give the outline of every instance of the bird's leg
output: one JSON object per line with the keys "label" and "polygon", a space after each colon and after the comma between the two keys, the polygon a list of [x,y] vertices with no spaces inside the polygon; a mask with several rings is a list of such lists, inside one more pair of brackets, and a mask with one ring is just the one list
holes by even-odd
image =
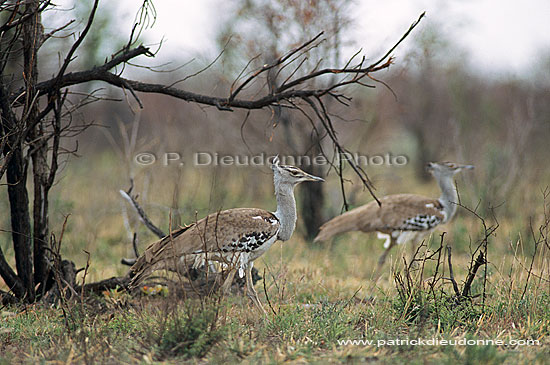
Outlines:
{"label": "bird's leg", "polygon": [[258,308],[267,316],[267,313],[263,307],[258,297],[258,295],[254,287],[253,281],[252,278],[252,272],[251,272],[253,265],[250,263],[248,263],[246,269],[245,273],[246,279],[246,291],[247,295]]}
{"label": "bird's leg", "polygon": [[392,247],[396,245],[396,238],[392,237],[394,236],[389,236],[391,237],[388,246],[380,257],[378,261],[377,271],[380,271],[385,262],[386,259],[389,252],[392,248]]}
{"label": "bird's leg", "polygon": [[208,261],[208,272],[210,273],[214,273],[218,272],[218,271],[213,261]]}
{"label": "bird's leg", "polygon": [[234,268],[230,268],[226,278],[221,288],[224,295],[228,295],[230,292],[231,287],[236,271],[236,269]]}

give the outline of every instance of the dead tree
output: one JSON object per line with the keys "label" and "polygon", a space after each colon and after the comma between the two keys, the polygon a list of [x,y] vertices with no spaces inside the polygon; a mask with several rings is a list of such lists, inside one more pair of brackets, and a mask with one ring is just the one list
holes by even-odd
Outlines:
{"label": "dead tree", "polygon": [[[133,80],[123,76],[123,66],[142,57],[155,57],[148,47],[138,44],[140,29],[149,25],[154,14],[150,0],[143,1],[137,22],[132,30],[127,44],[100,64],[88,69],[78,69],[74,61],[77,57],[94,21],[100,1],[95,0],[83,28],[73,32],[75,40],[64,54],[58,70],[52,78],[42,79],[38,73],[41,63],[39,49],[46,47],[54,34],[67,35],[69,23],[46,34],[40,17],[54,7],[50,0],[0,1],[0,179],[6,173],[7,191],[10,208],[12,241],[15,254],[15,271],[0,249],[0,275],[9,288],[9,293],[2,293],[4,298],[21,300],[32,302],[41,298],[51,289],[53,261],[50,245],[52,238],[48,221],[48,199],[49,191],[55,180],[60,154],[68,152],[61,148],[60,141],[63,136],[76,133],[71,121],[71,114],[81,106],[101,99],[90,93],[79,98],[73,87],[92,82],[101,82],[128,92],[141,105],[138,93],[156,93],[216,108],[221,111],[287,108],[302,111],[307,110],[318,119],[319,128],[313,120],[311,126],[320,137],[327,137],[334,147],[336,172],[343,161],[346,148],[340,144],[325,101],[331,99],[347,105],[351,99],[344,91],[347,85],[375,86],[364,81],[376,81],[372,75],[389,67],[393,63],[392,52],[411,32],[423,16],[413,23],[400,40],[378,59],[369,63],[357,54],[341,66],[305,69],[302,60],[323,41],[323,32],[267,64],[253,70],[245,69],[230,87],[227,95],[222,97],[201,94],[169,85]],[[367,175],[360,167],[349,161],[352,168],[371,192],[371,185]],[[270,90],[265,84],[268,72],[277,68],[277,87]],[[310,81],[327,75],[334,75],[331,82],[320,87],[308,87]],[[260,85],[262,92],[251,96],[244,93],[253,84]],[[35,190],[30,195],[27,188],[30,170]]]}

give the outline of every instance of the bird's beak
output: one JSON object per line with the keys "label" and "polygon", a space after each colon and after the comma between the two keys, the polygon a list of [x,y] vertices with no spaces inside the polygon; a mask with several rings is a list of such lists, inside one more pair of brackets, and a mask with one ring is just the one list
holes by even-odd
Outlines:
{"label": "bird's beak", "polygon": [[325,180],[323,178],[319,177],[309,174],[306,173],[302,178],[302,181],[317,181],[324,182]]}
{"label": "bird's beak", "polygon": [[429,172],[433,170],[433,164],[432,162],[428,162],[426,165],[426,170]]}
{"label": "bird's beak", "polygon": [[463,169],[467,169],[471,170],[475,168],[474,167],[473,165],[460,165],[460,168]]}

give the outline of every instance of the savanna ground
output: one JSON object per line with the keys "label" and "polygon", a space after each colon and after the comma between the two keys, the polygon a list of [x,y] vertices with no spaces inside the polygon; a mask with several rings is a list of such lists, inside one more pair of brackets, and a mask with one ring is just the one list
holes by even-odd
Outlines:
{"label": "savanna ground", "polygon": [[[251,363],[310,362],[462,363],[546,363],[550,354],[550,300],[548,227],[543,227],[541,241],[539,228],[547,219],[549,197],[543,194],[548,175],[539,181],[532,181],[520,199],[506,203],[515,205],[499,216],[499,208],[494,209],[497,222],[488,210],[478,209],[485,221],[461,207],[453,223],[437,230],[418,251],[416,258],[432,256],[430,260],[419,260],[407,271],[402,256],[408,263],[416,250],[409,246],[396,248],[377,282],[373,279],[377,260],[383,249],[375,235],[350,233],[322,246],[304,241],[300,217],[296,233],[290,241],[276,244],[255,265],[264,278],[255,285],[269,314],[264,318],[243,295],[190,299],[179,298],[172,294],[136,297],[123,292],[110,291],[96,297],[59,303],[51,306],[41,304],[1,308],[0,363],[52,363],[247,362]],[[127,268],[119,263],[121,258],[132,256],[131,243],[123,218],[124,203],[117,191],[128,187],[127,174],[119,157],[108,151],[71,160],[53,193],[52,227],[59,238],[64,217],[70,213],[62,240],[62,255],[75,260],[78,267],[85,267],[89,256],[89,266],[85,279],[89,282],[125,273]],[[248,168],[186,168],[179,170],[159,167],[155,169],[136,168],[135,186],[140,188],[140,200],[152,219],[167,231],[170,214],[175,221],[177,214],[168,208],[174,202],[174,189],[180,190],[176,202],[181,222],[190,222],[220,208],[251,206],[275,209],[271,178],[268,167]],[[370,172],[384,193],[413,192],[434,196],[438,191],[435,182],[421,183],[415,179],[411,166],[371,168]],[[480,267],[471,286],[470,298],[457,298],[451,284],[445,246],[451,246],[454,277],[461,291],[475,250],[486,238],[488,264]],[[502,340],[502,345],[438,346],[389,345],[391,341],[408,339],[439,340]],[[470,176],[458,176],[457,183],[462,196],[476,203],[475,192],[468,183],[477,175],[475,169]],[[132,218],[126,224],[139,228],[141,250],[156,238]],[[325,187],[334,200],[338,201],[338,180],[330,175]],[[368,193],[359,190],[355,205],[371,200]],[[341,344],[341,340],[369,340],[372,344]],[[2,238],[1,245],[9,258],[11,246]],[[441,232],[446,232],[440,252]]]}

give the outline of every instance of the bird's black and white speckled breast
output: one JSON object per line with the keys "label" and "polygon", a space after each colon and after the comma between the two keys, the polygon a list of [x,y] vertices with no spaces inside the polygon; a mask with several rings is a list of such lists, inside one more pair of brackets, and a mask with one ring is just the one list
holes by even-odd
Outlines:
{"label": "bird's black and white speckled breast", "polygon": [[258,250],[261,246],[270,240],[274,235],[270,232],[254,232],[247,234],[243,235],[241,238],[232,240],[229,244],[224,245],[221,249],[221,251],[226,253],[237,252],[245,252],[247,253]]}
{"label": "bird's black and white speckled breast", "polygon": [[429,215],[421,214],[414,217],[409,218],[404,221],[400,229],[404,230],[419,231],[432,229],[440,223],[441,223],[441,219],[435,215]]}

